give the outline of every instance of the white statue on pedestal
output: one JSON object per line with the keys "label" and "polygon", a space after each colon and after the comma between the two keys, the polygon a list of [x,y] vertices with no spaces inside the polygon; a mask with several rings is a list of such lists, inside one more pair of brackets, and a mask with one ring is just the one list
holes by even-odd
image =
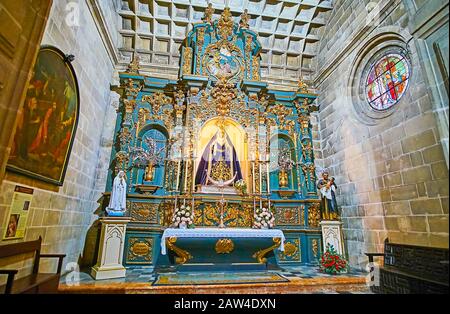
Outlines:
{"label": "white statue on pedestal", "polygon": [[106,210],[109,216],[123,216],[126,210],[126,196],[127,190],[126,175],[124,171],[120,171],[113,181],[113,187],[111,192],[110,201],[108,206]]}

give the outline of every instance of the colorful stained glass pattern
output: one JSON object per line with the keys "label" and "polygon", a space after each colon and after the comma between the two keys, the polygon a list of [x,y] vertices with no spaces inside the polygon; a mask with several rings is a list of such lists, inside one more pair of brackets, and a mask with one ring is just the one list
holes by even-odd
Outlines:
{"label": "colorful stained glass pattern", "polygon": [[377,110],[385,110],[390,108],[398,102],[406,90],[409,80],[409,66],[404,57],[398,54],[391,53],[384,56],[373,65],[368,75],[366,83],[366,92],[367,98],[371,107]]}

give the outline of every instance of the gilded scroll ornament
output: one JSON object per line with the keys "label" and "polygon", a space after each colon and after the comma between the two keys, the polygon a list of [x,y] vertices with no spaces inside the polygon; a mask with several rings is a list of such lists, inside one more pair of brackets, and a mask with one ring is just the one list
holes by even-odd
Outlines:
{"label": "gilded scroll ornament", "polygon": [[270,107],[268,110],[269,113],[273,113],[277,118],[281,129],[288,129],[289,127],[289,123],[287,123],[286,118],[290,115],[292,115],[292,109],[288,108],[282,104],[277,104],[275,105]]}
{"label": "gilded scroll ornament", "polygon": [[147,264],[152,262],[152,255],[153,239],[151,238],[144,239],[138,238],[130,238],[129,243],[129,249],[127,255],[127,263],[132,264]]}
{"label": "gilded scroll ornament", "polygon": [[219,254],[227,254],[231,253],[234,249],[234,244],[232,240],[230,239],[220,239],[216,242],[215,249],[216,253]]}
{"label": "gilded scroll ornament", "polygon": [[115,156],[116,165],[115,167],[117,173],[120,170],[125,170],[126,167],[129,161],[129,155],[127,152],[123,151],[118,151]]}
{"label": "gilded scroll ornament", "polygon": [[203,18],[202,16],[202,20],[204,23],[208,23],[211,24],[212,22],[212,18],[215,11],[215,10],[210,2],[205,10]]}
{"label": "gilded scroll ornament", "polygon": [[203,28],[199,28],[197,32],[197,44],[196,63],[196,74],[200,74],[201,64],[202,53],[204,42],[205,29]]}
{"label": "gilded scroll ornament", "polygon": [[134,86],[134,82],[133,79],[128,79],[123,87],[124,88],[126,97],[130,97],[135,100],[138,94],[141,90],[142,89],[142,85]]}
{"label": "gilded scroll ornament", "polygon": [[245,9],[243,13],[242,13],[240,17],[240,21],[239,24],[240,28],[248,29],[249,27],[250,15],[248,13],[248,9]]}
{"label": "gilded scroll ornament", "polygon": [[246,78],[249,79],[250,79],[251,75],[251,71],[250,71],[252,59],[251,52],[252,54],[253,42],[253,37],[249,35],[246,36],[245,52],[246,56],[245,60],[246,66]]}
{"label": "gilded scroll ornament", "polygon": [[315,170],[316,168],[314,164],[310,162],[309,163],[303,164],[301,164],[301,168],[305,177],[306,184],[307,188],[310,193],[311,193],[314,191],[315,194]]}
{"label": "gilded scroll ornament", "polygon": [[160,113],[161,107],[172,103],[172,99],[161,92],[157,92],[151,95],[144,95],[142,98],[142,102],[147,102],[151,105],[152,109],[152,112],[154,116],[158,116]]}
{"label": "gilded scroll ornament", "polygon": [[192,63],[193,51],[191,47],[186,47],[184,48],[183,61],[183,69],[182,71],[184,75],[188,75],[192,74]]}
{"label": "gilded scroll ornament", "polygon": [[181,107],[178,109],[183,110],[184,108],[184,103],[186,98],[184,92],[180,89],[178,89],[178,90],[174,92],[174,96],[175,104],[176,107]]}
{"label": "gilded scroll ornament", "polygon": [[309,131],[309,129],[310,119],[308,115],[304,114],[300,114],[298,119],[299,125],[300,123],[301,131],[302,135],[308,135]]}
{"label": "gilded scroll ornament", "polygon": [[309,88],[307,84],[302,80],[304,79],[300,79],[298,85],[298,92],[303,93],[304,93],[308,94],[309,92]]}
{"label": "gilded scroll ornament", "polygon": [[159,208],[160,223],[162,226],[169,227],[171,224],[174,211],[174,205],[176,205],[172,202],[164,202]]}
{"label": "gilded scroll ornament", "polygon": [[187,251],[180,248],[175,245],[177,238],[175,237],[171,237],[166,239],[166,243],[167,247],[177,255],[175,258],[175,262],[178,264],[184,264],[189,260],[193,258],[193,256]]}
{"label": "gilded scroll ornament", "polygon": [[252,79],[255,81],[259,81],[261,80],[260,73],[260,69],[259,56],[253,56],[252,61]]}
{"label": "gilded scroll ornament", "polygon": [[173,109],[169,108],[165,108],[163,111],[162,119],[166,128],[168,130],[169,134],[173,128],[174,124],[174,122]]}
{"label": "gilded scroll ornament", "polygon": [[308,208],[308,223],[310,227],[315,227],[315,228],[319,227],[319,224],[321,220],[321,215],[320,204],[318,203],[312,203],[314,204],[310,204]]}
{"label": "gilded scroll ornament", "polygon": [[314,164],[313,163],[310,163],[306,164],[302,164],[302,169],[305,175],[309,175],[310,178],[313,179],[315,175],[315,170],[316,168]]}
{"label": "gilded scroll ornament", "polygon": [[211,93],[217,112],[218,116],[225,116],[229,114],[230,110],[231,102],[238,97],[238,92],[233,83],[229,82],[225,77],[221,77],[212,90]]}
{"label": "gilded scroll ornament", "polygon": [[283,255],[290,257],[294,255],[298,250],[298,249],[293,243],[289,242],[288,241],[285,245],[285,254]]}
{"label": "gilded scroll ornament", "polygon": [[[228,227],[252,227],[253,205],[248,205],[230,204],[225,207],[224,212],[225,215],[224,220],[224,224]],[[220,221],[220,205],[216,204],[206,203],[202,211],[200,210],[196,211],[196,213],[203,212],[203,223],[197,225],[210,226],[215,226],[219,225]],[[201,218],[198,218],[198,221],[201,221]]]}
{"label": "gilded scroll ornament", "polygon": [[301,261],[300,246],[300,241],[299,239],[295,239],[293,240],[289,240],[285,242],[284,247],[285,248],[284,252],[279,252],[280,259],[285,261],[288,257],[290,261]]}
{"label": "gilded scroll ornament", "polygon": [[229,7],[226,7],[223,12],[218,22],[218,29],[220,36],[223,40],[226,40],[232,35],[233,31],[234,22],[233,21],[231,12]]}
{"label": "gilded scroll ornament", "polygon": [[258,262],[259,263],[265,263],[267,262],[267,258],[264,256],[266,255],[270,252],[273,251],[279,247],[280,247],[281,243],[281,238],[273,238],[273,240],[274,244],[268,248],[260,250],[253,254],[253,258],[255,258]]}
{"label": "gilded scroll ornament", "polygon": [[316,239],[312,239],[311,242],[312,249],[313,255],[316,258],[318,258],[319,251],[319,247],[318,240]]}
{"label": "gilded scroll ornament", "polygon": [[130,100],[124,99],[123,101],[125,108],[125,112],[128,114],[132,113],[134,110],[136,106],[136,101],[134,100]]}
{"label": "gilded scroll ornament", "polygon": [[305,162],[308,162],[313,160],[313,148],[309,139],[307,139],[301,142],[302,150],[302,155]]}
{"label": "gilded scroll ornament", "polygon": [[121,146],[122,147],[128,146],[130,143],[132,139],[132,134],[129,129],[130,128],[124,127],[120,132],[118,136]]}
{"label": "gilded scroll ornament", "polygon": [[138,121],[136,127],[136,132],[138,135],[140,131],[143,126],[145,126],[146,122],[149,117],[150,113],[149,109],[145,108],[140,108],[138,112]]}
{"label": "gilded scroll ornament", "polygon": [[131,61],[128,65],[127,68],[127,73],[134,74],[139,74],[140,66],[140,59],[139,55],[135,52]]}
{"label": "gilded scroll ornament", "polygon": [[217,181],[226,181],[231,179],[231,173],[230,168],[226,163],[226,162],[221,160],[214,164],[214,165],[211,170],[211,178],[212,178]]}
{"label": "gilded scroll ornament", "polygon": [[131,221],[136,222],[154,223],[155,224],[158,222],[157,219],[159,204],[144,202],[130,202],[129,210],[131,218]]}
{"label": "gilded scroll ornament", "polygon": [[194,225],[197,226],[202,226],[204,225],[203,220],[203,212],[200,208],[200,203],[195,203],[194,216]]}
{"label": "gilded scroll ornament", "polygon": [[276,215],[276,219],[277,225],[298,225],[300,222],[299,212],[299,208],[297,207],[288,207],[284,208],[277,208]]}

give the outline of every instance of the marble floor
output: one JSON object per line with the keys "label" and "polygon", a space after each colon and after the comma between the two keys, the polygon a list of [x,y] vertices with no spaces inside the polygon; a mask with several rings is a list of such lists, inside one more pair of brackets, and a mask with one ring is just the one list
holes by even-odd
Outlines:
{"label": "marble floor", "polygon": [[[61,278],[60,292],[65,293],[344,293],[370,293],[369,289],[365,282],[366,274],[361,272],[351,271],[347,274],[331,275],[319,272],[317,267],[303,266],[283,267],[283,270],[269,271],[265,273],[280,276],[286,280],[278,282],[261,282],[247,282],[249,272],[242,273],[238,272],[209,272],[183,273],[165,273],[160,275],[173,276],[177,279],[188,278],[185,285],[154,285],[158,276],[152,268],[138,268],[128,269],[125,278],[102,280],[95,281],[87,271],[69,275]],[[229,280],[220,282],[220,275],[224,278],[232,278],[236,281],[231,284]],[[204,278],[210,276],[217,279],[205,284]],[[241,276],[243,284],[238,283]]]}

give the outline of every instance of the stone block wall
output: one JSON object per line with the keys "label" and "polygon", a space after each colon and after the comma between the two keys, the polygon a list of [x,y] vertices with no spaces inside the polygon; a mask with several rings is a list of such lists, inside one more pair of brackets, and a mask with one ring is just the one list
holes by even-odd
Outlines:
{"label": "stone block wall", "polygon": [[[321,50],[316,60],[317,74],[315,83],[319,93],[320,112],[316,115],[315,147],[318,165],[329,169],[331,175],[335,177],[338,185],[338,203],[341,207],[344,226],[344,235],[351,264],[364,269],[367,260],[363,252],[382,251],[385,238],[393,242],[429,246],[448,247],[448,169],[440,140],[439,125],[424,77],[423,64],[417,52],[416,41],[408,32],[409,12],[402,1],[376,1],[378,14],[370,13],[375,2],[351,0],[334,1],[334,8],[321,42]],[[357,62],[363,58],[361,52],[375,53],[374,40],[385,33],[387,41],[396,36],[404,38],[409,50],[412,72],[410,83],[407,91],[392,113],[371,123],[361,117],[362,113],[354,106],[352,70]]]}
{"label": "stone block wall", "polygon": [[[115,121],[115,113],[110,88],[114,75],[114,65],[108,55],[86,1],[78,1],[80,17],[78,25],[70,26],[66,22],[68,12],[67,1],[53,1],[42,44],[56,46],[64,52],[76,56],[73,64],[78,80],[80,92],[80,117],[63,187],[50,186],[28,178],[8,173],[0,188],[0,233],[3,234],[15,184],[35,188],[34,196],[31,204],[25,240],[33,240],[43,236],[43,253],[67,253],[65,263],[83,261],[86,233],[96,219],[95,212],[98,206],[97,202],[105,188],[107,170]],[[21,274],[26,273],[31,265],[31,260],[23,258],[18,260],[7,259],[0,261],[0,267],[12,263],[9,267],[23,268]],[[41,270],[46,271],[55,266],[53,262],[42,260]],[[0,244],[5,244],[10,241],[2,241]]]}

